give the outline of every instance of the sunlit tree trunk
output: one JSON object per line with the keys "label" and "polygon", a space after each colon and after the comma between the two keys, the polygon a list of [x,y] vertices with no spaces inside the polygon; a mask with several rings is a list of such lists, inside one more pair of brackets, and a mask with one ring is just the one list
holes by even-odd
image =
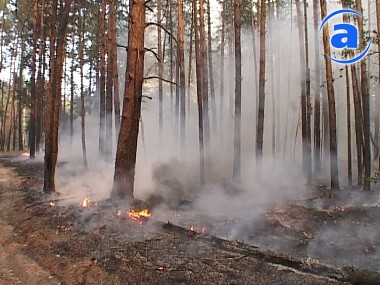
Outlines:
{"label": "sunlit tree trunk", "polygon": [[[375,126],[375,130],[377,130],[377,133],[376,138],[379,139],[379,130],[380,110],[380,96],[378,93],[377,95],[378,100],[377,103],[376,110],[375,110],[377,126]],[[377,27],[377,31],[380,31],[380,0],[376,0],[376,11]],[[378,73],[379,81],[378,79],[379,91],[380,89],[380,56],[378,56]],[[379,154],[378,166],[378,170],[380,173],[380,156]],[[380,55],[380,43],[378,43],[378,52]]]}
{"label": "sunlit tree trunk", "polygon": [[125,86],[122,116],[116,154],[115,168],[113,186],[111,194],[111,198],[115,201],[131,201],[133,197],[135,171],[139,126],[141,111],[142,92],[144,65],[144,45],[145,13],[145,0],[134,0],[131,4],[129,28],[128,35],[127,66],[125,76]]}
{"label": "sunlit tree trunk", "polygon": [[[61,87],[63,68],[63,63],[65,54],[66,42],[66,35],[67,25],[71,4],[73,0],[64,0],[65,4],[60,14],[58,21],[58,26],[57,31],[55,26],[57,14],[57,0],[52,0],[51,26],[50,37],[51,44],[50,47],[50,70],[49,93],[47,99],[45,129],[45,147],[44,170],[44,185],[43,189],[45,193],[50,193],[55,192],[55,170],[57,161],[58,149],[58,135],[59,119],[61,96]],[[55,46],[55,41],[57,41]]]}
{"label": "sunlit tree trunk", "polygon": [[[330,39],[328,27],[327,22],[323,28],[323,41],[325,58],[326,72],[326,76],[328,99],[329,121],[330,152],[330,167],[331,189],[339,189],[339,184],[337,152],[336,120],[335,99],[333,82],[332,73],[332,65],[329,56],[331,56],[330,45]],[[324,19],[327,15],[326,0],[320,0],[321,8],[321,18]]]}
{"label": "sunlit tree trunk", "polygon": [[72,54],[70,72],[70,111],[69,109],[70,115],[70,119],[69,117],[70,125],[70,145],[71,145],[73,141],[74,129],[74,105],[75,85],[74,75],[75,67],[75,57],[74,52],[76,48],[74,27],[72,27],[72,31],[71,35],[72,39],[72,47],[71,45],[72,50]]}
{"label": "sunlit tree trunk", "polygon": [[233,180],[238,183],[240,182],[241,178],[241,84],[242,80],[241,69],[241,60],[242,62],[241,53],[241,4],[240,0],[234,0],[234,15],[235,55],[235,106],[234,129],[234,151],[233,174]]}

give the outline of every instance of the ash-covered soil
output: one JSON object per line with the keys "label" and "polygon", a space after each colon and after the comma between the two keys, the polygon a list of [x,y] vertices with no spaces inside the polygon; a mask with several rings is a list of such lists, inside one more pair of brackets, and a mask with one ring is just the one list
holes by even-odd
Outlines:
{"label": "ash-covered soil", "polygon": [[[153,208],[152,217],[142,224],[127,218],[126,209],[116,207],[108,201],[99,201],[88,208],[82,208],[78,205],[60,206],[60,197],[45,196],[42,192],[43,171],[41,162],[11,160],[6,158],[0,161],[0,284],[166,284],[354,284],[380,284],[379,275],[374,272],[358,270],[354,268],[338,268],[307,257],[319,255],[316,248],[334,248],[366,254],[366,260],[371,254],[375,256],[376,247],[352,247],[353,242],[334,244],[331,233],[324,235],[331,243],[316,238],[323,227],[337,224],[340,229],[350,229],[350,224],[344,227],[346,221],[353,221],[365,215],[363,230],[368,232],[377,218],[377,209],[363,209],[323,210],[312,207],[290,205],[271,211],[263,211],[262,219],[244,223],[232,235],[229,231],[236,220],[230,217],[208,217],[199,214],[190,206],[183,209],[162,211],[156,216]],[[247,243],[266,245],[276,250],[291,253],[294,257],[253,246]],[[328,253],[319,257],[331,264],[335,262]],[[365,240],[365,244],[378,242],[378,235]],[[187,229],[190,224],[195,225],[195,230],[201,232],[205,224],[204,233],[197,233]],[[294,240],[288,250],[284,247],[287,239]],[[366,237],[364,233],[359,237],[354,236],[352,240]],[[363,268],[377,269],[363,264]],[[247,237],[243,242],[239,235]],[[230,239],[219,239],[216,235]],[[185,227],[178,227],[172,224],[179,224]],[[50,206],[51,200],[56,205]]]}

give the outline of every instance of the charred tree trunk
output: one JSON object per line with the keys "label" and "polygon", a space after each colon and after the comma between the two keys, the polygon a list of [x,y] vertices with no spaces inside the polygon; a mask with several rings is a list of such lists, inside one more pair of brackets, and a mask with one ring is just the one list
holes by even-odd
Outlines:
{"label": "charred tree trunk", "polygon": [[258,116],[257,122],[256,141],[256,158],[260,161],[262,157],[263,151],[264,126],[265,101],[265,58],[266,52],[265,54],[266,26],[266,9],[265,5],[266,1],[265,0],[261,0],[260,15],[260,56],[259,63],[260,61],[259,72],[259,93]]}
{"label": "charred tree trunk", "polygon": [[[331,189],[339,189],[339,182],[337,152],[336,122],[335,98],[332,74],[332,65],[329,56],[331,56],[330,47],[330,39],[328,27],[327,23],[323,28],[323,41],[325,58],[327,87],[328,99],[329,121],[330,150],[330,167]],[[327,14],[326,0],[320,0],[321,8],[321,18],[324,19]]]}
{"label": "charred tree trunk", "polygon": [[125,90],[124,95],[122,116],[116,154],[114,178],[113,186],[111,194],[111,198],[116,201],[121,200],[129,201],[133,199],[134,182],[139,125],[141,112],[142,90],[144,66],[144,40],[145,18],[145,0],[134,0],[131,4],[128,38],[127,67],[125,77]]}
{"label": "charred tree trunk", "polygon": [[75,39],[74,26],[73,29],[71,36],[72,36],[72,51],[73,55],[72,56],[72,60],[70,70],[70,120],[70,144],[71,146],[73,141],[74,127],[74,99],[75,91],[74,74],[75,68],[74,51],[76,47],[75,46]]}
{"label": "charred tree trunk", "polygon": [[241,177],[241,84],[242,80],[241,73],[241,4],[240,0],[234,0],[234,10],[235,50],[235,107],[234,130],[234,151],[233,174],[233,179],[236,183],[240,183]]}

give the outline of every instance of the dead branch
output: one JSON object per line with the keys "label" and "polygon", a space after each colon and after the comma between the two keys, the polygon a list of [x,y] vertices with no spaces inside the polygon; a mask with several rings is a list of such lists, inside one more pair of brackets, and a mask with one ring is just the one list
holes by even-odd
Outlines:
{"label": "dead branch", "polygon": [[161,60],[158,55],[153,49],[149,48],[145,48],[145,51],[150,52],[154,55],[159,62],[162,62],[162,58]]}
{"label": "dead branch", "polygon": [[126,51],[128,51],[128,46],[123,45],[119,44],[117,44],[117,47],[125,48]]}
{"label": "dead branch", "polygon": [[145,77],[144,80],[157,79],[161,80],[168,83],[173,84],[179,87],[180,87],[178,84],[172,81],[168,80],[167,79],[156,76],[148,76],[150,77]]}
{"label": "dead branch", "polygon": [[147,24],[146,22],[146,27],[152,26],[156,26],[160,28],[166,32],[175,42],[178,45],[177,39],[164,27],[161,25],[155,22],[148,22]]}

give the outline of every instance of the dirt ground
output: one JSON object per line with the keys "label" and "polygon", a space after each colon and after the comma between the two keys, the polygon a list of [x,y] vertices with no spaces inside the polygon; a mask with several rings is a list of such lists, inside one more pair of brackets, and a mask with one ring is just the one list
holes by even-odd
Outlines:
{"label": "dirt ground", "polygon": [[[95,206],[84,209],[77,205],[69,206],[49,206],[49,202],[59,200],[59,197],[46,197],[41,190],[43,173],[41,163],[28,161],[13,161],[8,158],[1,158],[0,163],[0,285],[27,284],[163,284],[311,284],[380,284],[379,275],[374,272],[360,271],[353,268],[337,268],[307,257],[309,252],[304,250],[313,238],[318,235],[318,229],[326,224],[324,219],[339,221],[342,210],[317,210],[317,220],[313,211],[308,208],[299,206],[274,210],[266,215],[266,223],[261,224],[262,235],[251,237],[251,243],[269,243],[263,236],[271,236],[271,243],[276,244],[276,240],[283,238],[294,238],[294,247],[301,247],[300,251],[290,250],[296,257],[292,257],[250,245],[238,240],[227,241],[207,234],[199,234],[171,224],[152,219],[142,224],[128,219],[125,213],[126,209],[118,209],[107,201],[101,201]],[[306,226],[305,219],[297,218],[300,212],[310,220],[315,220]],[[368,217],[367,223],[371,224],[378,216],[374,214]],[[370,255],[377,251],[373,248],[367,248]],[[328,262],[330,258],[322,256]],[[255,226],[256,232],[261,227]],[[373,240],[379,239],[375,234]]]}

